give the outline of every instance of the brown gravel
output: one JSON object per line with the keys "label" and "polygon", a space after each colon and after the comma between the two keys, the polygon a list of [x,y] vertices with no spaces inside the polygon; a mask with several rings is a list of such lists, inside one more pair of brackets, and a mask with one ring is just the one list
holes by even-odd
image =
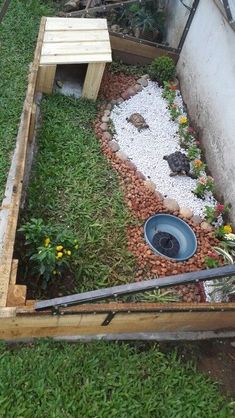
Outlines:
{"label": "brown gravel", "polygon": [[99,92],[99,99],[108,100],[116,99],[120,97],[122,92],[128,88],[128,87],[132,87],[136,83],[137,77],[126,75],[122,73],[116,74],[112,74],[107,71],[105,71]]}
{"label": "brown gravel", "polygon": [[[110,161],[113,168],[119,173],[121,186],[124,192],[125,200],[128,207],[136,219],[142,222],[142,225],[132,226],[127,229],[127,235],[128,249],[136,258],[138,264],[139,270],[136,277],[136,282],[147,277],[161,277],[200,270],[205,268],[204,259],[208,252],[219,241],[214,238],[213,233],[204,230],[198,225],[180,216],[178,211],[172,213],[183,219],[191,226],[195,233],[198,241],[198,248],[196,254],[187,261],[181,262],[174,262],[163,257],[157,256],[150,250],[144,239],[143,226],[143,222],[150,216],[157,213],[166,212],[163,206],[161,197],[157,192],[149,190],[144,183],[144,181],[136,170],[136,168],[131,166],[127,161],[121,161],[108,145],[109,140],[109,136],[105,135],[102,129],[102,118],[105,105],[101,106],[101,112],[94,124],[94,130],[101,143],[101,147],[103,152]],[[130,82],[134,82],[133,77],[120,76],[111,76],[107,73],[102,88],[102,94],[106,97],[118,98],[121,91],[128,87]],[[201,285],[178,286],[177,291],[184,302],[197,302],[204,301],[203,293]],[[112,88],[108,85],[105,83],[112,85]]]}

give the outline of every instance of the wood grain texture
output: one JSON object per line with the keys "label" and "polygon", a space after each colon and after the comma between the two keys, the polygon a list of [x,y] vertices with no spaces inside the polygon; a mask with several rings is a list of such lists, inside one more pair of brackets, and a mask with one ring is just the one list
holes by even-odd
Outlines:
{"label": "wood grain texture", "polygon": [[82,96],[88,99],[95,100],[97,99],[98,94],[101,82],[105,67],[105,62],[101,63],[89,63],[84,83],[83,87]]}
{"label": "wood grain texture", "polygon": [[48,17],[46,21],[45,31],[56,31],[60,30],[67,31],[88,30],[107,29],[107,20],[102,18],[77,19],[52,17]]}
{"label": "wood grain texture", "polygon": [[0,227],[3,238],[3,243],[0,255],[0,307],[6,306],[12,263],[13,251],[20,204],[25,167],[29,134],[31,115],[34,98],[36,82],[43,37],[46,19],[42,17],[37,44],[35,51],[33,64],[31,66],[27,91],[22,114],[21,121],[17,137],[16,146],[9,174],[10,177],[7,182],[6,197],[3,201],[3,206],[5,203],[9,204],[9,208],[4,217],[2,218]]}
{"label": "wood grain texture", "polygon": [[46,94],[50,94],[52,93],[55,76],[56,70],[56,65],[50,65],[44,66],[40,65],[39,68],[37,82],[37,86],[36,88],[38,92],[41,92]]}
{"label": "wood grain texture", "polygon": [[0,339],[9,339],[35,337],[42,337],[88,335],[126,333],[149,332],[179,332],[212,331],[218,332],[235,331],[235,311],[231,312],[163,312],[120,313],[116,314],[108,326],[102,326],[107,314],[103,313],[79,314],[57,316],[45,314],[29,315],[25,314],[19,316],[13,312],[11,317],[0,317]]}

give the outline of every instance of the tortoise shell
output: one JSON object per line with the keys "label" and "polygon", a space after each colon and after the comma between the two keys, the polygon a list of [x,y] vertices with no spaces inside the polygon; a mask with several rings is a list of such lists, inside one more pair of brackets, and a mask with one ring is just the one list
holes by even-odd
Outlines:
{"label": "tortoise shell", "polygon": [[163,159],[165,159],[168,163],[170,168],[173,173],[178,173],[185,172],[187,175],[190,171],[190,164],[189,160],[185,154],[179,151],[177,151],[169,155],[164,156]]}
{"label": "tortoise shell", "polygon": [[128,119],[127,117],[127,121],[131,123],[140,131],[142,129],[148,128],[149,126],[147,125],[145,120],[143,116],[139,113],[133,113]]}

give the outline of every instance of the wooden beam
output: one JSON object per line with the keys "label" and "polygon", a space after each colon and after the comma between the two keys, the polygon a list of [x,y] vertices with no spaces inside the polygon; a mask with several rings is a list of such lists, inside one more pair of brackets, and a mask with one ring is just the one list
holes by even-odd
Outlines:
{"label": "wooden beam", "polygon": [[93,100],[96,100],[98,95],[99,90],[105,67],[105,62],[101,62],[103,63],[89,63],[85,79],[82,93],[82,97]]}
{"label": "wooden beam", "polygon": [[57,65],[40,65],[39,68],[37,82],[36,90],[39,92],[47,94],[51,94],[52,93],[55,76],[56,70]]}
{"label": "wooden beam", "polygon": [[16,284],[12,285],[10,284],[8,288],[7,304],[7,307],[16,307],[23,306],[25,305],[26,299],[27,287],[24,285],[18,285]]}
{"label": "wooden beam", "polygon": [[18,314],[19,308],[16,312],[12,312],[12,315],[2,317],[0,311],[0,339],[11,340],[19,338],[49,337],[62,336],[102,335],[127,333],[130,334],[136,333],[177,332],[196,332],[200,331],[229,332],[235,331],[235,311],[229,312],[147,312],[129,312],[117,313],[107,326],[102,326],[107,316],[107,313],[92,313],[88,314],[84,313],[78,313],[59,315],[37,314]]}
{"label": "wooden beam", "polygon": [[164,47],[151,46],[147,44],[141,43],[136,40],[128,38],[123,38],[113,33],[109,35],[113,54],[116,58],[120,54],[125,54],[131,59],[134,55],[135,59],[134,65],[138,61],[137,63],[141,63],[141,61],[145,63],[150,63],[152,60],[161,56],[168,56],[172,58],[176,64],[177,60],[178,62],[179,54],[170,50],[163,48]]}
{"label": "wooden beam", "polygon": [[106,12],[107,10],[116,8],[120,7],[124,7],[127,5],[129,5],[135,3],[142,3],[142,4],[148,1],[153,1],[151,0],[125,0],[127,1],[120,2],[113,4],[108,4],[91,8],[87,9],[88,8],[78,11],[71,12],[69,13],[63,13],[62,15],[60,11],[60,15],[62,16],[69,17],[87,17],[85,16],[90,14],[88,13]]}
{"label": "wooden beam", "polygon": [[19,129],[17,139],[16,146],[7,182],[5,196],[2,204],[8,206],[4,213],[1,213],[0,236],[0,259],[0,306],[6,306],[12,263],[13,251],[19,211],[25,167],[27,151],[29,131],[32,108],[34,98],[36,82],[42,44],[46,19],[42,17],[37,44],[35,51],[34,58],[29,77],[29,81]]}

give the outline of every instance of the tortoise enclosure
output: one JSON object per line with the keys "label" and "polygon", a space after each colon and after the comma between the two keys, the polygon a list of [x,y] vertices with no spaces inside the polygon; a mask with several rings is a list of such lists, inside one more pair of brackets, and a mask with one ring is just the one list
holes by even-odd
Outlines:
{"label": "tortoise enclosure", "polygon": [[[63,300],[59,301],[59,308],[51,307],[43,311],[35,311],[35,300],[26,300],[26,286],[16,284],[18,261],[13,256],[16,231],[21,202],[24,197],[22,193],[25,182],[26,167],[31,154],[31,150],[35,135],[35,124],[39,110],[38,95],[43,92],[51,92],[57,64],[65,64],[62,59],[52,58],[54,53],[50,48],[43,49],[44,36],[48,37],[48,42],[53,40],[45,30],[46,18],[42,18],[35,54],[28,80],[28,87],[19,129],[16,146],[7,182],[5,197],[2,203],[1,212],[0,239],[1,247],[0,264],[0,338],[8,340],[19,339],[31,337],[66,336],[96,336],[110,338],[143,338],[172,339],[183,338],[188,339],[234,335],[235,303],[219,303],[215,304],[201,303],[172,303],[168,304],[148,303],[89,303],[93,300],[91,296],[84,305],[67,307]],[[86,52],[86,58],[75,60],[71,58],[69,63],[90,62],[83,90],[83,95],[96,100],[105,64],[111,60],[110,50],[105,54],[99,52],[102,57],[99,63],[92,62],[90,51]],[[157,49],[149,45],[138,45],[130,39],[124,41],[118,36],[112,34],[110,38],[112,48],[116,54],[121,52],[128,55],[129,51],[133,54],[133,58],[143,55],[145,60],[151,61],[154,57],[164,54],[171,55],[177,60],[177,53]],[[103,40],[105,48],[109,46],[105,26],[102,26]],[[74,18],[68,22],[71,29],[73,26]],[[64,39],[64,35],[60,31],[56,34]],[[63,20],[55,19],[56,24]],[[93,29],[89,32],[92,38]],[[49,62],[46,57],[50,56]],[[50,19],[49,24],[54,21]]]}

